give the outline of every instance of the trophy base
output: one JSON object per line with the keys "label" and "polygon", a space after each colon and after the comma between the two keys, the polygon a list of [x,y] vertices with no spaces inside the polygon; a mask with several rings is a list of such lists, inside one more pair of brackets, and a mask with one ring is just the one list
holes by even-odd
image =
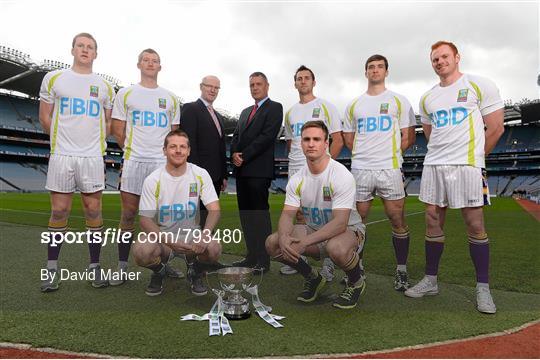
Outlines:
{"label": "trophy base", "polygon": [[251,312],[249,309],[247,312],[243,313],[233,313],[235,314],[224,313],[224,315],[227,319],[232,320],[243,320],[248,318],[251,316]]}

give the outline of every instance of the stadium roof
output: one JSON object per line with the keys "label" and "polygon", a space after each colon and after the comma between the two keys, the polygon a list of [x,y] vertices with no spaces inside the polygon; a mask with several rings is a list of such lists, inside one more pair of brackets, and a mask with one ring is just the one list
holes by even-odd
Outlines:
{"label": "stadium roof", "polygon": [[[57,61],[45,60],[39,63],[32,60],[29,55],[20,51],[3,46],[0,46],[0,88],[25,94],[34,98],[39,98],[39,91],[42,80],[46,73],[53,70],[69,68],[71,66]],[[111,76],[100,74],[104,78],[118,87],[118,80]]]}

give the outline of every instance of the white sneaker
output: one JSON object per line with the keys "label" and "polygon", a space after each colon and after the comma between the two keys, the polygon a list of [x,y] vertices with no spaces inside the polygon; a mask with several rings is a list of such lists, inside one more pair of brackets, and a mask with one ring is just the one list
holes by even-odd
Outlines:
{"label": "white sneaker", "polygon": [[[297,270],[288,265],[283,265],[280,269],[280,273],[284,275],[292,275],[297,273]],[[300,256],[300,258],[307,262],[307,258],[304,256]]]}
{"label": "white sneaker", "polygon": [[492,314],[496,313],[496,307],[493,301],[489,288],[484,286],[480,287],[477,286],[476,290],[477,300],[477,310],[482,313]]}
{"label": "white sneaker", "polygon": [[330,258],[324,258],[323,263],[322,270],[321,268],[320,274],[325,278],[326,282],[330,282],[333,280],[334,276],[335,265]]}
{"label": "white sneaker", "polygon": [[436,282],[433,284],[430,279],[425,276],[421,281],[411,288],[407,289],[404,293],[406,296],[414,298],[420,298],[426,295],[438,295],[438,285]]}

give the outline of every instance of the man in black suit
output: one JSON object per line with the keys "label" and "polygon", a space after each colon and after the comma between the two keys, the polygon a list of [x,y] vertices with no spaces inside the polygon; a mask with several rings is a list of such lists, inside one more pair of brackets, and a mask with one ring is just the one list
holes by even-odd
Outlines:
{"label": "man in black suit", "polygon": [[[220,191],[224,191],[227,185],[227,172],[225,140],[225,136],[222,116],[213,109],[213,103],[217,98],[220,88],[220,80],[215,76],[210,75],[204,77],[200,84],[201,96],[197,101],[185,104],[182,108],[181,113],[180,127],[187,133],[190,141],[191,151],[188,161],[207,170],[211,177],[216,193],[219,197]],[[201,228],[204,227],[207,213],[203,204],[201,202]]]}
{"label": "man in black suit", "polygon": [[269,210],[268,195],[268,189],[274,176],[274,145],[281,126],[283,115],[283,109],[281,104],[268,99],[269,84],[266,76],[260,72],[255,72],[249,76],[250,92],[256,103],[242,111],[232,139],[230,151],[236,177],[238,206],[240,211],[240,219],[246,241],[247,253],[246,258],[233,264],[237,266],[255,267],[256,270],[265,272],[269,270],[270,260],[265,248],[265,240],[272,232]]}

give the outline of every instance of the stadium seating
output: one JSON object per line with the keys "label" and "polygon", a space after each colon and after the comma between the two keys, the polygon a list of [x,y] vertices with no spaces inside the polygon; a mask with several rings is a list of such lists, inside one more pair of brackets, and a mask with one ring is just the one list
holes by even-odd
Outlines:
{"label": "stadium seating", "polygon": [[0,176],[23,191],[45,191],[46,174],[44,173],[39,165],[27,163],[22,164],[15,162],[0,162],[1,171]]}

